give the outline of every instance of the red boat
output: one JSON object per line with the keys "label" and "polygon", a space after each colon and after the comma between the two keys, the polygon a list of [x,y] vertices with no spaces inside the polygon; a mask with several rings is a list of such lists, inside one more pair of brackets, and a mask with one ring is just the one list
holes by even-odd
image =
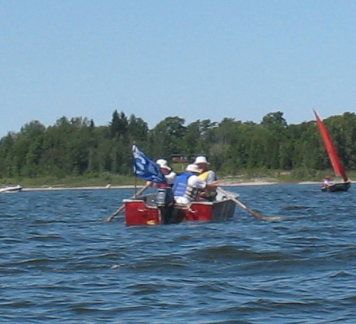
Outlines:
{"label": "red boat", "polygon": [[125,220],[127,226],[142,225],[155,225],[179,223],[185,221],[209,221],[216,222],[225,221],[233,217],[236,205],[232,198],[219,194],[215,202],[195,201],[189,204],[176,204],[173,199],[172,192],[166,189],[164,190],[160,190],[155,194],[150,194],[130,199],[123,200],[125,207]]}

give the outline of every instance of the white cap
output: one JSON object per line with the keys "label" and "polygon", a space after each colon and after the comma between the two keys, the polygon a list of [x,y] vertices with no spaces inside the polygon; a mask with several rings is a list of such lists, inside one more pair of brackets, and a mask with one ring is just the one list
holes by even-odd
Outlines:
{"label": "white cap", "polygon": [[209,164],[205,156],[199,156],[197,157],[196,158],[194,164],[198,164],[202,163]]}
{"label": "white cap", "polygon": [[163,159],[159,159],[155,162],[160,166],[160,168],[168,169],[167,170],[171,171],[171,169],[168,165],[167,161]]}
{"label": "white cap", "polygon": [[186,167],[186,171],[195,173],[199,173],[201,172],[201,168],[200,170],[199,167],[195,164],[190,164]]}

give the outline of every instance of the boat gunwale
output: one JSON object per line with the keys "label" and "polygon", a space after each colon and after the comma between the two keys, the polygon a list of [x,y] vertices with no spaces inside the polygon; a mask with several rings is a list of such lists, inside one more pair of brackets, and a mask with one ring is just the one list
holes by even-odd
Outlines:
{"label": "boat gunwale", "polygon": [[[203,205],[214,206],[214,205],[230,201],[234,202],[233,201],[233,200],[229,198],[228,198],[224,200],[217,200],[212,202],[208,201],[195,201],[188,203],[190,204],[175,203],[175,207],[182,208],[182,209],[186,208],[188,209],[193,205]],[[153,208],[157,208],[157,206],[156,204],[152,205],[148,205],[143,199],[133,198],[135,199],[123,199],[124,204],[125,203],[136,202],[141,202],[145,203],[146,206]]]}

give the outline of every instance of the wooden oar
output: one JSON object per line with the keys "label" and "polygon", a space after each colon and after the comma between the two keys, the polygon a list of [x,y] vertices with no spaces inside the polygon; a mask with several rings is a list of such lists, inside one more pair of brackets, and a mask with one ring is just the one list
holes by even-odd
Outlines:
{"label": "wooden oar", "polygon": [[274,217],[268,216],[264,216],[255,211],[251,209],[240,201],[231,195],[223,189],[220,187],[219,187],[216,189],[225,195],[225,196],[233,201],[238,205],[247,211],[251,214],[257,219],[269,221],[280,221],[281,219],[282,218],[278,216]]}
{"label": "wooden oar", "polygon": [[[111,216],[106,219],[106,222],[110,222],[115,216],[122,212],[125,207],[125,205],[122,205],[121,207],[114,212]],[[150,184],[147,184],[133,196],[132,199],[137,197],[141,194],[148,188],[150,187]]]}

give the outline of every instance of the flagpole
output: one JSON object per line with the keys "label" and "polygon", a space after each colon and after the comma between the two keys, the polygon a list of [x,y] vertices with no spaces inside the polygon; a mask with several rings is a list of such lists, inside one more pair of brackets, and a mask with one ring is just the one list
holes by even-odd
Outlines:
{"label": "flagpole", "polygon": [[137,177],[135,177],[134,186],[134,191],[136,197],[137,189]]}
{"label": "flagpole", "polygon": [[[134,177],[135,175],[134,179],[135,177],[134,184],[134,191],[136,197],[137,189],[137,178],[135,168],[134,166]],[[132,161],[132,165],[135,165],[135,160],[133,154],[131,154]],[[132,151],[133,153],[135,146],[136,148],[136,142],[134,141],[132,145]]]}

